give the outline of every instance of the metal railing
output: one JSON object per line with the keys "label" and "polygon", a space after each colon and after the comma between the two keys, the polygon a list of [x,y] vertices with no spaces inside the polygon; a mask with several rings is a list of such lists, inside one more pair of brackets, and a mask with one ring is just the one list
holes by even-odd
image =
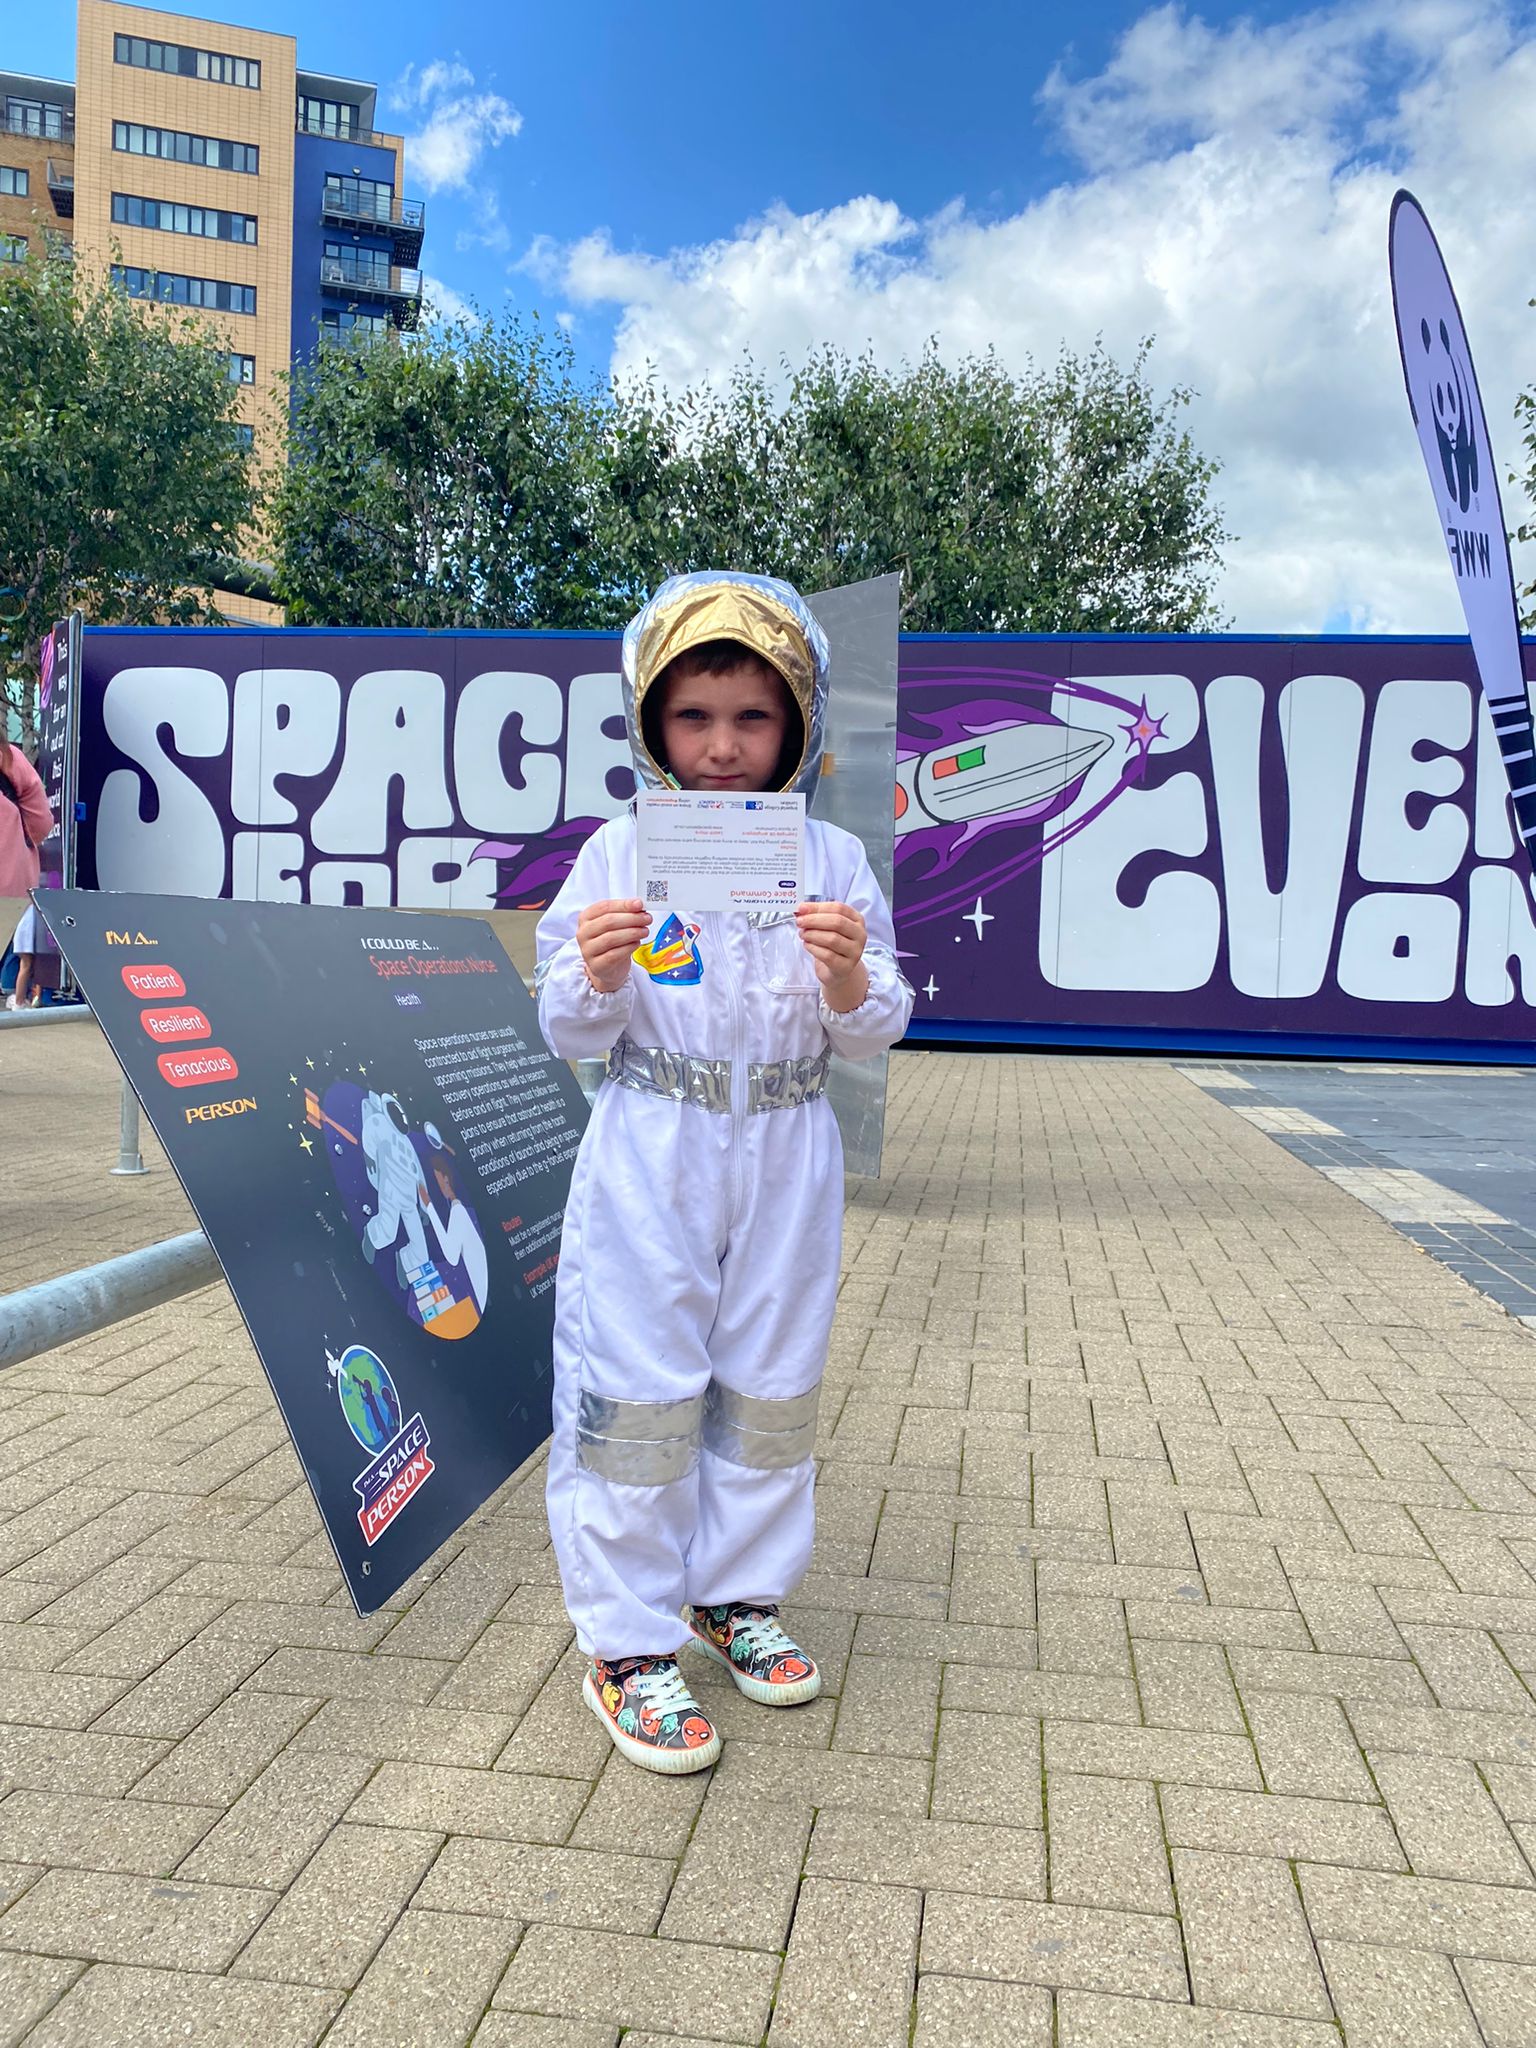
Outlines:
{"label": "metal railing", "polygon": [[10,107],[0,110],[0,132],[44,140],[73,141],[75,134],[75,116],[71,109],[49,105],[42,109]]}
{"label": "metal railing", "polygon": [[18,1028],[63,1022],[83,1018],[94,1018],[94,1013],[87,1004],[70,1002],[15,1010],[0,1010],[0,1028]]}
{"label": "metal railing", "polygon": [[307,119],[301,114],[296,119],[296,131],[301,134],[333,141],[372,147],[392,147],[393,138],[381,132],[358,127],[344,128]]}
{"label": "metal railing", "polygon": [[200,1229],[0,1297],[0,1368],[21,1363],[57,1346],[90,1335],[114,1323],[162,1305],[219,1279],[221,1269],[208,1239]]}
{"label": "metal railing", "polygon": [[397,327],[414,330],[419,318],[423,290],[419,271],[384,268],[363,270],[333,258],[321,258],[320,279],[323,290],[343,295],[353,301],[368,299],[387,304]]}
{"label": "metal railing", "polygon": [[385,196],[369,199],[359,194],[349,193],[328,181],[323,193],[322,208],[324,215],[350,225],[416,231],[424,227],[425,202]]}
{"label": "metal railing", "polygon": [[56,213],[62,218],[72,218],[74,213],[74,199],[75,181],[72,168],[66,168],[49,158],[46,167],[46,180]]}
{"label": "metal railing", "polygon": [[365,260],[361,252],[355,257],[323,257],[321,261],[321,283],[332,289],[359,289],[376,293],[387,293],[397,288],[395,282],[397,274],[394,266],[386,261]]}

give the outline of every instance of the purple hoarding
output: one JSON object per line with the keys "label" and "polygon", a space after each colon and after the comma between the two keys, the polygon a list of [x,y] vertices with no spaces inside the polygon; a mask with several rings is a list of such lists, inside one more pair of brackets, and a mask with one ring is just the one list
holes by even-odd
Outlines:
{"label": "purple hoarding", "polygon": [[[1528,867],[1512,839],[1505,772],[1465,641],[911,637],[901,643],[895,889],[899,941],[919,999],[913,1034],[1076,1037],[1087,1043],[1166,1033],[1186,1043],[1250,1045],[1254,1034],[1483,1048],[1491,1057],[1529,1058],[1536,947]],[[81,881],[110,889],[475,910],[547,903],[583,837],[630,792],[614,635],[425,635],[100,629],[85,635]]]}

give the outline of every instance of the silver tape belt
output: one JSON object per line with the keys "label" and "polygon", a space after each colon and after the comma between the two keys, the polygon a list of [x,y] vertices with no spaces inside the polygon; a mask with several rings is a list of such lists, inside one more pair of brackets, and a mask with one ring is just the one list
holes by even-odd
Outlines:
{"label": "silver tape belt", "polygon": [[[666,1100],[689,1103],[717,1114],[731,1110],[731,1062],[724,1060],[705,1060],[664,1048],[640,1046],[622,1035],[608,1056],[606,1077],[622,1086]],[[747,1114],[797,1107],[820,1096],[825,1091],[830,1064],[830,1047],[817,1054],[747,1065]]]}

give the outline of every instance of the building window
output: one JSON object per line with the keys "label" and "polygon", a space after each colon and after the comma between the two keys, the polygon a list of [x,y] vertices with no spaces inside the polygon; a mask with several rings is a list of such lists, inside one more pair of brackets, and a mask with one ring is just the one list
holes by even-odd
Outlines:
{"label": "building window", "polygon": [[255,377],[255,355],[229,351],[226,358],[228,379],[233,383],[245,385],[253,385]]}
{"label": "building window", "polygon": [[238,448],[248,451],[254,447],[254,427],[247,423],[231,423],[231,433],[233,441]]}
{"label": "building window", "polygon": [[253,315],[256,311],[256,287],[224,281],[165,272],[138,266],[117,265],[112,268],[113,281],[123,287],[130,296],[162,302]]}
{"label": "building window", "polygon": [[114,39],[114,60],[119,64],[253,89],[260,89],[260,61],[118,33]]}
{"label": "building window", "polygon": [[27,237],[0,233],[0,263],[23,263],[27,260],[28,248]]}
{"label": "building window", "polygon": [[255,244],[257,240],[257,220],[255,216],[114,192],[112,196],[112,221],[117,224],[135,226],[210,239]]}
{"label": "building window", "polygon": [[73,135],[73,123],[69,110],[60,105],[7,96],[5,107],[5,127],[7,132],[45,139],[64,139]]}
{"label": "building window", "polygon": [[389,288],[392,283],[391,261],[387,252],[326,241],[323,246],[322,283],[332,287],[356,284],[377,288]]}
{"label": "building window", "polygon": [[301,94],[298,99],[298,127],[302,132],[347,139],[360,133],[359,110],[355,104],[340,103]]}
{"label": "building window", "polygon": [[387,315],[359,311],[348,309],[337,311],[329,310],[322,313],[320,321],[322,329],[339,338],[355,334],[370,338],[386,336],[391,330],[392,323]]}
{"label": "building window", "polygon": [[326,209],[356,218],[390,224],[393,212],[394,190],[392,183],[349,175],[328,174],[325,180],[323,203]]}
{"label": "building window", "polygon": [[147,126],[116,120],[113,125],[113,147],[115,151],[197,165],[231,170],[255,175],[259,173],[259,151],[257,145]]}
{"label": "building window", "polygon": [[25,197],[29,192],[29,173],[26,169],[0,166],[0,196],[10,196]]}

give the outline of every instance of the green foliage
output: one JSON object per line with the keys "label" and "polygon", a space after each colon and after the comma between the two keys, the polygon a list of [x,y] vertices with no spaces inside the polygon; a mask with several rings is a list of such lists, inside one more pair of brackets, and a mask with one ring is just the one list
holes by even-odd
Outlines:
{"label": "green foliage", "polygon": [[605,390],[579,381],[569,345],[532,325],[435,330],[402,348],[328,345],[298,383],[292,460],[278,497],[278,585],[294,622],[447,627],[598,627],[619,625],[667,574],[713,565],[782,574],[810,591],[900,569],[904,625],[913,630],[1190,631],[1217,624],[1210,593],[1226,535],[1210,494],[1216,468],[1175,424],[1188,393],[1151,390],[1144,347],[1124,370],[1101,349],[1014,377],[991,353],[947,367],[932,348],[895,371],[824,348],[787,374],[782,397],[750,360],[724,385],[668,394],[652,378]]}
{"label": "green foliage", "polygon": [[1065,351],[1052,371],[1012,376],[991,352],[947,367],[931,346],[916,363],[893,370],[825,348],[789,376],[786,401],[776,406],[763,373],[748,362],[723,390],[698,389],[674,400],[649,383],[615,395],[621,420],[612,474],[623,523],[618,545],[626,585],[640,590],[672,571],[716,562],[785,575],[805,589],[825,588],[898,569],[903,575],[902,624],[911,631],[1193,631],[1216,624],[1210,589],[1227,535],[1209,493],[1216,469],[1172,423],[1188,393],[1156,397],[1146,380],[1146,348],[1122,371],[1100,347],[1084,359]]}
{"label": "green foliage", "polygon": [[39,644],[53,623],[78,606],[92,622],[187,623],[218,619],[209,600],[196,586],[210,562],[228,555],[253,516],[253,464],[234,439],[237,397],[216,337],[196,321],[148,316],[120,290],[76,267],[66,251],[0,268],[0,590],[8,591],[3,622],[6,701],[30,745]]}
{"label": "green foliage", "polygon": [[580,627],[601,607],[602,548],[597,530],[604,398],[576,381],[568,342],[510,323],[428,330],[404,346],[324,340],[313,363],[297,372],[290,462],[276,494],[276,587],[292,623],[443,628]]}

